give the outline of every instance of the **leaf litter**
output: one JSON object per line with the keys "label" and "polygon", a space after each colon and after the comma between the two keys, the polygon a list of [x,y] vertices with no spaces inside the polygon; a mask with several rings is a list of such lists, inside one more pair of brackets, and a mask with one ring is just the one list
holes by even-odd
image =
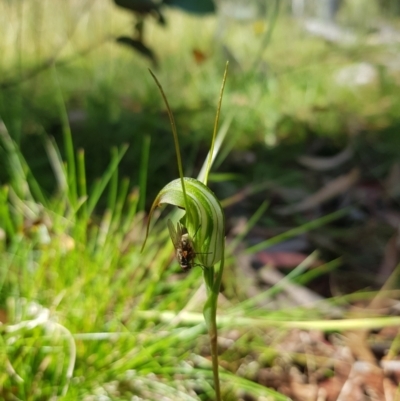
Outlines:
{"label": "leaf litter", "polygon": [[[356,139],[332,156],[302,155],[296,159],[304,181],[295,186],[282,185],[268,178],[259,191],[240,192],[240,199],[250,204],[252,199],[273,199],[267,213],[274,224],[267,227],[261,222],[251,229],[245,240],[251,245],[286,232],[292,228],[344,207],[348,209],[346,216],[328,225],[284,241],[245,258],[238,248],[238,279],[246,289],[236,289],[238,294],[245,292],[242,299],[257,298],[255,310],[275,316],[281,309],[286,313],[292,308],[295,319],[314,319],[313,309],[320,311],[320,319],[363,318],[400,315],[400,293],[397,289],[400,271],[400,203],[399,194],[400,165],[394,156],[390,158],[370,147],[366,152],[367,141]],[[295,401],[399,400],[400,378],[400,332],[398,327],[377,328],[373,330],[360,329],[356,330],[268,330],[261,335],[265,343],[250,357],[243,351],[241,368],[226,362],[228,351],[222,354],[221,365],[262,385],[275,389]],[[318,254],[299,276],[291,275],[307,258],[317,248]],[[228,203],[228,221],[235,221],[235,203]],[[231,345],[230,353],[239,352],[241,341],[237,340],[236,347]],[[331,269],[324,267],[335,258],[340,262]],[[290,204],[289,194],[301,188]],[[309,313],[295,314],[304,308],[311,308]],[[248,336],[254,330],[249,327]]]}

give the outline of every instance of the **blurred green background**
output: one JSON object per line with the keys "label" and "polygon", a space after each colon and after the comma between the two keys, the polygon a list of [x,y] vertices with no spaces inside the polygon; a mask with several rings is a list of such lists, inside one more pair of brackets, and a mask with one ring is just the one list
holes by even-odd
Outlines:
{"label": "blurred green background", "polygon": [[[111,146],[128,142],[130,147],[122,163],[123,172],[136,182],[141,145],[146,134],[152,137],[149,176],[150,199],[161,185],[175,176],[169,124],[159,95],[147,69],[154,68],[167,93],[175,114],[188,173],[195,174],[207,148],[216,106],[218,91],[225,61],[230,60],[230,74],[224,104],[225,119],[234,115],[229,136],[235,150],[261,151],[267,157],[269,151],[278,147],[307,146],[307,141],[316,136],[330,144],[333,152],[360,132],[377,134],[397,126],[398,94],[397,88],[398,72],[396,49],[398,38],[395,29],[396,2],[344,2],[330,20],[326,15],[330,5],[311,1],[295,6],[297,2],[222,1],[218,13],[189,13],[178,7],[157,7],[163,18],[161,23],[154,11],[140,13],[151,1],[126,1],[115,4],[111,1],[58,2],[52,1],[2,1],[1,115],[11,135],[21,147],[39,180],[51,191],[52,179],[48,177],[48,161],[39,140],[43,132],[54,137],[61,147],[60,92],[64,103],[76,148],[85,147],[88,161],[87,172],[90,180],[102,174]],[[276,178],[280,174],[273,170],[283,165],[268,163],[262,173]],[[258,166],[263,165],[265,158],[261,155],[257,159]],[[133,41],[133,45],[118,43],[122,39]],[[193,11],[204,10],[196,7],[199,2],[193,2]],[[293,10],[303,15],[293,19]],[[259,179],[251,174],[247,179]],[[160,179],[159,171],[166,175]]]}

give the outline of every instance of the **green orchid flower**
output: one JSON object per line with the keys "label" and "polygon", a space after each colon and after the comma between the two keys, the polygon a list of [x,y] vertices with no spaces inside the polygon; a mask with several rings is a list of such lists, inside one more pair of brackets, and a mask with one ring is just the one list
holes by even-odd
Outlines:
{"label": "green orchid flower", "polygon": [[[222,256],[224,243],[224,231],[225,223],[223,210],[219,201],[214,194],[208,187],[198,180],[193,178],[183,177],[186,193],[186,203],[181,181],[177,179],[167,184],[158,194],[154,201],[149,213],[149,218],[147,226],[146,238],[147,238],[150,221],[155,209],[162,204],[169,204],[186,210],[186,215],[179,221],[187,230],[190,239],[193,243],[194,249],[197,259],[201,265],[207,268],[214,266],[220,261]],[[171,238],[174,243],[176,238]]]}

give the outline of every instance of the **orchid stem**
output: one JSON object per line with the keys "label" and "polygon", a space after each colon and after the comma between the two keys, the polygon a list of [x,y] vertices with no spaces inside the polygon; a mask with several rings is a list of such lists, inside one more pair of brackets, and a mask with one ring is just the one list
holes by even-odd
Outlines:
{"label": "orchid stem", "polygon": [[215,392],[216,397],[216,401],[221,401],[220,381],[219,376],[218,348],[218,337],[216,319],[216,309],[214,309],[212,315],[209,330],[210,344],[211,350],[212,364]]}
{"label": "orchid stem", "polygon": [[222,248],[222,258],[217,272],[215,274],[215,267],[204,269],[204,278],[208,294],[208,298],[204,307],[204,316],[208,331],[210,340],[210,344],[214,385],[216,397],[216,401],[221,401],[221,395],[219,373],[218,348],[218,337],[216,317],[217,316],[218,298],[223,274],[224,264],[224,252],[225,242],[223,239]]}

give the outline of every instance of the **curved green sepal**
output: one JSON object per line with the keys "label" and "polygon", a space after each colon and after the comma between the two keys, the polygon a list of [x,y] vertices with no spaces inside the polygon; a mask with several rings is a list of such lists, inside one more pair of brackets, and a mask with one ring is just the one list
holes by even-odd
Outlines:
{"label": "curved green sepal", "polygon": [[[223,253],[225,223],[223,210],[218,200],[212,191],[199,180],[192,178],[184,177],[185,187],[189,209],[181,220],[182,225],[186,227],[193,242],[197,258],[204,267],[209,267],[213,266],[220,261]],[[149,218],[147,226],[145,242],[142,248],[143,249],[147,239],[151,218],[154,211],[160,204],[170,204],[186,210],[186,207],[182,188],[181,179],[176,179],[167,184],[158,194],[154,201],[149,214]]]}

